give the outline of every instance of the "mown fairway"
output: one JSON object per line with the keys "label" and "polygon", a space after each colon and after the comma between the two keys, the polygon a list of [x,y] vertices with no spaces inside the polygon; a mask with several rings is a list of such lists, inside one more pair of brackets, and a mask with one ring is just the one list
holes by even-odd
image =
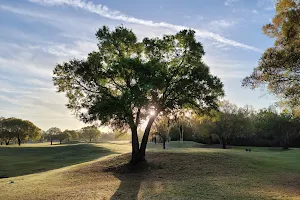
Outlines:
{"label": "mown fairway", "polygon": [[[182,147],[180,143],[173,142],[168,145],[167,150],[163,151],[161,144],[150,144],[148,154],[149,165],[142,171],[134,173],[127,171],[123,164],[129,161],[130,154],[117,155],[123,152],[129,152],[131,144],[127,143],[110,143],[67,145],[57,145],[50,147],[42,145],[30,145],[19,147],[0,148],[1,161],[0,166],[0,171],[12,175],[26,174],[38,172],[38,168],[46,170],[94,159],[98,156],[98,159],[80,164],[35,174],[0,179],[0,199],[300,199],[300,148],[286,151],[264,148],[252,148],[252,152],[247,152],[241,147],[226,150],[209,148],[202,148],[199,144],[185,142]],[[23,172],[21,166],[25,166]]]}

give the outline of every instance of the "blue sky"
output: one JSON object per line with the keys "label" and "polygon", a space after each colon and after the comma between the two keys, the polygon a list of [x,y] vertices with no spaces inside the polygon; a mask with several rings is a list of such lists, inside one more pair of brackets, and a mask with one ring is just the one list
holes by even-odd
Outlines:
{"label": "blue sky", "polygon": [[56,64],[74,58],[85,58],[87,54],[97,48],[95,34],[96,30],[101,26],[106,25],[112,28],[122,24],[135,32],[140,40],[144,37],[159,37],[165,34],[172,34],[184,28],[191,28],[196,30],[197,40],[203,43],[206,54],[204,60],[210,67],[212,73],[220,77],[224,84],[226,99],[240,106],[248,104],[257,109],[272,105],[277,100],[265,91],[258,89],[254,91],[241,87],[241,81],[245,76],[249,75],[257,64],[262,52],[273,45],[273,40],[263,35],[261,28],[264,24],[269,23],[275,12],[275,0],[188,0],[184,1],[178,0],[130,0],[126,1],[120,0],[20,0],[1,0],[0,5],[0,116],[8,117],[12,116],[30,120],[40,127],[45,130],[53,126],[63,129],[79,129],[84,125],[77,120],[65,106],[67,100],[62,93],[56,93],[51,80],[53,70]]}

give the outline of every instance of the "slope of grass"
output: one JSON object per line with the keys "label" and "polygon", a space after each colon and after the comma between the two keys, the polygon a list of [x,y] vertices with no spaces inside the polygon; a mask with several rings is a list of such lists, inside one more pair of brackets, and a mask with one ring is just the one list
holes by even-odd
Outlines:
{"label": "slope of grass", "polygon": [[92,160],[111,153],[108,149],[90,144],[63,145],[54,145],[50,146],[47,142],[47,144],[43,143],[44,144],[32,144],[24,145],[20,147],[16,146],[4,146],[0,147],[0,177],[10,177],[34,173],[45,171],[75,164]]}
{"label": "slope of grass", "polygon": [[[150,144],[147,156],[149,164],[144,171],[136,173],[130,173],[114,169],[122,169],[130,158],[130,154],[118,155],[114,154],[92,161],[51,171],[6,179],[0,179],[0,199],[114,199],[239,199],[300,199],[300,148],[288,151],[276,151],[265,148],[252,148],[252,152],[246,152],[243,146],[225,150],[221,149],[203,148],[197,144],[189,143],[184,147],[178,148],[178,143],[170,143],[167,150],[162,150],[161,144]],[[121,152],[130,150],[130,143],[102,143],[95,145],[95,148],[106,149],[110,152]]]}

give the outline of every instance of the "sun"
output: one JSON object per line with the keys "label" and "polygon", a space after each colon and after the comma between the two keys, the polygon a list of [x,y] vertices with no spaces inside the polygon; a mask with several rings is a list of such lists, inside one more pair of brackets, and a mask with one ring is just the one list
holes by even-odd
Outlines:
{"label": "sun", "polygon": [[152,110],[148,113],[152,116],[156,115],[155,114],[155,111],[153,110]]}

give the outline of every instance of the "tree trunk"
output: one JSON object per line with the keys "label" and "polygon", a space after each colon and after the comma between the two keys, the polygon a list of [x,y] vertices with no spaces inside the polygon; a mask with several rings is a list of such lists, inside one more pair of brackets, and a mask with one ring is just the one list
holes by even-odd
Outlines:
{"label": "tree trunk", "polygon": [[17,140],[18,138],[18,144],[20,147],[21,143],[21,140],[18,136]]}
{"label": "tree trunk", "polygon": [[136,161],[135,163],[141,162],[145,161],[145,156],[146,150],[148,139],[150,133],[151,127],[157,116],[157,114],[153,116],[149,119],[149,120],[144,132],[144,133],[141,144],[140,148],[138,152]]}
{"label": "tree trunk", "polygon": [[138,161],[138,160],[139,144],[137,132],[137,128],[136,125],[131,125],[132,139],[131,138],[132,148],[132,155],[130,163],[132,164],[136,164]]}
{"label": "tree trunk", "polygon": [[92,139],[91,137],[90,140],[90,144],[92,140]]}
{"label": "tree trunk", "polygon": [[52,146],[52,137],[50,140]]}
{"label": "tree trunk", "polygon": [[61,139],[60,141],[60,145],[62,143]]}
{"label": "tree trunk", "polygon": [[226,143],[224,142],[222,142],[222,148],[225,149],[226,149]]}
{"label": "tree trunk", "polygon": [[163,141],[163,149],[165,149],[165,145],[166,141],[164,139]]}
{"label": "tree trunk", "polygon": [[289,142],[289,139],[287,135],[286,135],[283,140],[283,145],[282,149],[285,150],[289,149],[289,144],[288,146]]}
{"label": "tree trunk", "polygon": [[222,146],[223,149],[226,149],[226,141],[222,135],[221,137],[218,135],[216,135],[219,141]]}
{"label": "tree trunk", "polygon": [[8,145],[9,145],[10,141],[5,141],[5,144]]}
{"label": "tree trunk", "polygon": [[183,142],[183,126],[181,124],[179,128],[180,134],[180,142]]}

